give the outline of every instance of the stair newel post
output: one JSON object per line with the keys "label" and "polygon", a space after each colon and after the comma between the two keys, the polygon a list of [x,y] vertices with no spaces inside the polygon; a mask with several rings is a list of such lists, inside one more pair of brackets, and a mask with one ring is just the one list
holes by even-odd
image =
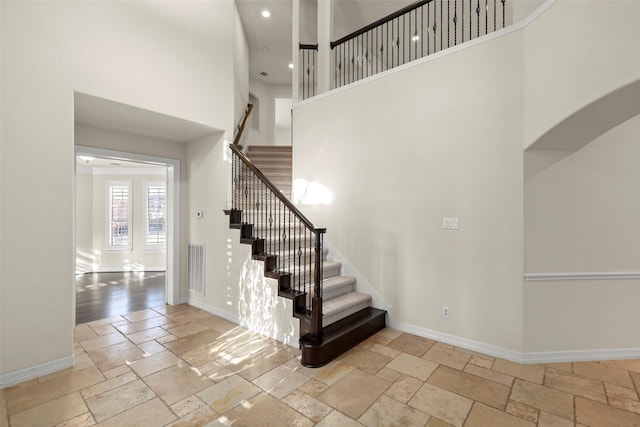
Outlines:
{"label": "stair newel post", "polygon": [[311,334],[318,340],[320,340],[322,336],[322,268],[323,246],[323,236],[327,229],[321,228],[314,228],[315,238],[314,286],[314,295],[312,300],[311,327]]}

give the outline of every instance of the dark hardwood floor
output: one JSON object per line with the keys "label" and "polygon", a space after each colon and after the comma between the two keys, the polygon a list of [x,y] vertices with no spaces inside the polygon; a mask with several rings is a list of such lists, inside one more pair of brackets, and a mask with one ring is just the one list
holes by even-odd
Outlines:
{"label": "dark hardwood floor", "polygon": [[119,272],[115,273],[89,273],[76,275],[76,324],[80,324],[159,306],[165,304],[165,272]]}

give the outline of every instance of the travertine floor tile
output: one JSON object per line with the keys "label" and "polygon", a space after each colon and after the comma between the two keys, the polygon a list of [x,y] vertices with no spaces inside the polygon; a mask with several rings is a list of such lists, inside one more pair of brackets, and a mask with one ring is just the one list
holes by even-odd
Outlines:
{"label": "travertine floor tile", "polygon": [[635,389],[633,389],[605,383],[605,390],[607,395],[610,396],[622,398],[630,400],[640,401],[639,396]]}
{"label": "travertine floor tile", "polygon": [[160,399],[155,398],[111,418],[102,423],[98,424],[99,427],[129,427],[152,426],[163,426],[177,418]]}
{"label": "travertine floor tile", "polygon": [[609,396],[608,401],[609,405],[617,408],[622,409],[639,414],[640,414],[640,402],[619,397],[615,396]]}
{"label": "travertine floor tile", "polygon": [[188,323],[169,329],[168,328],[168,332],[174,335],[179,338],[183,338],[208,329],[207,327],[201,324],[197,323]]}
{"label": "travertine floor tile", "polygon": [[218,418],[220,416],[214,412],[212,409],[207,406],[203,406],[181,417],[176,421],[166,426],[167,427],[187,427],[202,426]]}
{"label": "travertine floor tile", "polygon": [[457,351],[440,343],[436,343],[426,352],[423,358],[461,371],[466,366],[467,362],[471,359],[470,355]]}
{"label": "travertine floor tile", "polygon": [[502,384],[510,387],[513,383],[514,377],[489,369],[485,368],[470,363],[465,367],[464,372],[465,372]]}
{"label": "travertine floor tile", "polygon": [[368,427],[391,427],[414,426],[424,426],[430,416],[422,412],[397,401],[389,397],[383,395],[357,420]]}
{"label": "travertine floor tile", "polygon": [[445,366],[440,365],[435,371],[428,380],[429,383],[479,402],[481,402],[499,409],[504,410],[510,392],[510,388],[504,385]]}
{"label": "travertine floor tile", "polygon": [[287,365],[292,368],[299,369],[301,373],[307,376],[323,383],[329,386],[334,384],[354,370],[354,368],[339,361],[334,361],[320,368],[307,368],[300,365],[299,357],[288,361]]}
{"label": "travertine floor tile", "polygon": [[198,374],[187,364],[180,363],[180,364],[173,366],[145,377],[144,380],[149,386],[168,406],[178,402],[189,396],[207,388],[214,384],[206,377]]}
{"label": "travertine floor tile", "polygon": [[634,386],[628,371],[615,367],[595,362],[574,362],[573,365],[574,374],[583,376],[599,380],[624,387],[633,388]]}
{"label": "travertine floor tile", "polygon": [[59,424],[55,427],[87,427],[94,426],[96,423],[91,413],[88,412],[77,416],[69,420]]}
{"label": "travertine floor tile", "polygon": [[406,353],[402,353],[388,364],[386,368],[389,368],[424,381],[433,373],[438,366],[438,364]]}
{"label": "travertine floor tile", "polygon": [[132,323],[160,316],[159,313],[151,309],[147,309],[135,312],[122,316],[127,320]]}
{"label": "travertine floor tile", "polygon": [[167,368],[179,364],[180,359],[170,352],[165,350],[165,351],[142,358],[129,364],[129,366],[138,376],[142,378]]}
{"label": "travertine floor tile", "polygon": [[298,390],[310,396],[315,398],[325,391],[329,386],[322,382],[312,379],[304,384]]}
{"label": "travertine floor tile", "polygon": [[402,375],[399,379],[394,382],[385,393],[388,396],[402,403],[407,403],[414,395],[420,388],[423,384],[423,382],[412,377],[406,375]]}
{"label": "travertine floor tile", "polygon": [[627,427],[640,425],[640,414],[626,411],[586,399],[580,397],[576,397],[575,405],[576,409],[576,422],[593,427],[608,427],[614,425],[617,427]]}
{"label": "travertine floor tile", "polygon": [[379,332],[374,336],[378,337],[394,340],[404,333],[402,333],[402,332],[388,327]]}
{"label": "travertine floor tile", "polygon": [[216,362],[213,361],[208,363],[197,368],[196,371],[205,376],[211,380],[216,383],[220,382],[229,377],[236,374],[234,372],[227,369],[222,366]]}
{"label": "travertine floor tile", "polygon": [[127,335],[128,339],[135,344],[139,344],[159,338],[170,334],[166,330],[160,327],[156,327],[154,328],[148,329],[141,331],[132,333]]}
{"label": "travertine floor tile", "polygon": [[12,427],[41,427],[52,426],[64,422],[84,413],[88,412],[86,405],[78,392],[74,392],[55,399],[10,416],[10,423]]}
{"label": "travertine floor tile", "polygon": [[161,344],[154,340],[146,342],[137,345],[139,349],[145,353],[145,355],[150,355],[158,353],[166,350],[166,348]]}
{"label": "travertine floor tile", "polygon": [[88,324],[77,325],[74,329],[74,343],[79,343],[79,342],[88,340],[92,338],[96,338],[98,335],[90,328]]}
{"label": "travertine floor tile", "polygon": [[362,427],[362,424],[343,414],[336,410],[334,410],[315,426],[317,427]]}
{"label": "travertine floor tile", "polygon": [[217,331],[222,334],[226,333],[238,327],[238,325],[216,316],[205,318],[197,320],[197,323],[202,325],[206,327]]}
{"label": "travertine floor tile", "polygon": [[544,366],[538,365],[525,365],[516,363],[502,359],[496,359],[492,368],[493,370],[510,376],[519,378],[538,384],[543,384],[543,381],[545,370]]}
{"label": "travertine floor tile", "polygon": [[361,416],[368,407],[390,386],[390,382],[356,369],[330,387],[317,398],[319,400],[337,409],[341,412],[355,419]]}
{"label": "travertine floor tile", "polygon": [[393,382],[399,379],[403,374],[395,370],[391,369],[387,367],[384,367],[375,375],[379,377],[388,381]]}
{"label": "travertine floor tile", "polygon": [[467,427],[485,427],[489,426],[494,427],[536,427],[535,423],[518,418],[514,416],[480,403],[475,403],[464,426]]}
{"label": "travertine floor tile", "polygon": [[548,368],[552,368],[557,370],[562,371],[569,373],[573,373],[572,363],[568,362],[566,363],[552,363],[544,364],[544,366]]}
{"label": "travertine floor tile", "polygon": [[92,328],[95,333],[100,336],[119,332],[111,325],[110,324],[106,325],[96,326]]}
{"label": "travertine floor tile", "polygon": [[282,401],[308,418],[312,421],[317,423],[331,412],[332,408],[298,389],[286,396]]}
{"label": "travertine floor tile", "polygon": [[81,391],[81,395],[84,399],[88,399],[99,395],[119,387],[130,382],[136,381],[138,378],[135,373],[129,371],[129,372],[117,377],[112,378],[106,381],[101,382],[94,385],[86,388]]}
{"label": "travertine floor tile", "polygon": [[36,406],[90,386],[104,380],[103,376],[95,366],[78,371],[68,371],[68,374],[43,382],[34,381],[19,387],[13,388],[7,391],[5,395],[7,406],[7,411],[10,416]]}
{"label": "travertine floor tile", "polygon": [[164,327],[166,330],[168,325],[172,325],[172,321],[164,316],[160,316],[151,318],[132,323],[129,323],[115,327],[124,334],[130,334],[138,332],[156,327]]}
{"label": "travertine floor tile", "polygon": [[183,417],[188,414],[196,410],[201,407],[208,406],[198,398],[198,397],[194,395],[190,395],[190,396],[172,405],[171,406],[172,411],[178,415],[178,417]]}
{"label": "travertine floor tile", "polygon": [[375,352],[388,357],[392,359],[396,357],[402,352],[381,344],[375,341],[367,340],[361,346],[361,348]]}
{"label": "travertine floor tile", "polygon": [[135,361],[144,357],[144,353],[132,343],[128,341],[123,342],[99,349],[88,351],[89,355],[99,369],[103,371],[107,371],[122,365]]}
{"label": "travertine floor tile", "polygon": [[392,358],[373,351],[356,347],[348,352],[339,359],[341,362],[374,375],[388,363],[392,360]]}
{"label": "travertine floor tile", "polygon": [[281,402],[270,395],[263,393],[249,400],[248,405],[239,405],[224,415],[231,422],[234,427],[255,427],[258,419],[260,425],[269,426],[280,426],[311,427],[314,423],[310,420]]}
{"label": "travertine floor tile", "polygon": [[568,393],[585,397],[589,399],[601,402],[606,404],[606,399],[603,382],[594,380],[549,368],[548,368],[545,376],[544,385],[548,387],[567,392]]}
{"label": "travertine floor tile", "polygon": [[[204,346],[214,341],[219,336],[218,332],[208,329],[201,332],[179,339],[164,343],[165,347],[174,353],[179,355]],[[163,338],[159,338],[159,343]]]}
{"label": "travertine floor tile", "polygon": [[86,340],[80,342],[81,346],[88,352],[92,350],[96,350],[119,343],[128,341],[126,337],[119,333],[115,332],[115,333],[99,336]]}
{"label": "travertine floor tile", "polygon": [[473,401],[459,395],[429,384],[424,384],[416,394],[409,402],[409,405],[421,411],[445,421],[457,427],[462,426],[472,406]]}
{"label": "travertine floor tile", "polygon": [[431,417],[428,422],[427,421],[426,427],[452,427],[452,424],[450,424],[440,419],[435,417]]}
{"label": "travertine floor tile", "polygon": [[163,315],[167,315],[166,314],[178,312],[184,310],[189,310],[189,311],[194,309],[195,308],[187,304],[183,304],[171,305],[166,304],[157,307],[153,307],[152,309],[157,312]]}
{"label": "travertine floor tile", "polygon": [[252,380],[269,371],[274,368],[279,366],[294,358],[295,356],[284,350],[278,350],[274,352],[266,352],[263,354],[255,355],[241,363],[235,366],[229,365],[225,366],[229,369],[234,370],[243,377],[248,380]]}
{"label": "travertine floor tile", "polygon": [[573,427],[574,425],[572,421],[568,420],[546,412],[540,411],[539,418],[538,427]]}
{"label": "travertine floor tile", "polygon": [[252,381],[256,385],[263,389],[266,392],[278,399],[281,399],[288,394],[310,380],[310,378],[291,368],[285,365],[282,365],[275,368]]}
{"label": "travertine floor tile", "polygon": [[225,414],[226,412],[242,402],[247,400],[261,392],[259,388],[238,375],[235,375],[225,380],[206,389],[196,394],[199,398],[219,414]]}
{"label": "travertine floor tile", "polygon": [[137,406],[142,403],[152,399],[156,397],[152,390],[141,380],[138,380],[128,383],[97,396],[87,399],[86,402],[95,418],[99,423],[115,415]]}
{"label": "travertine floor tile", "polygon": [[573,395],[526,381],[520,379],[516,379],[510,397],[513,400],[527,405],[562,417],[568,419],[574,419]]}
{"label": "travertine floor tile", "polygon": [[110,379],[127,373],[132,372],[128,365],[122,365],[115,368],[109,370],[103,371],[103,374],[106,379]]}
{"label": "travertine floor tile", "polygon": [[510,400],[507,404],[505,411],[506,412],[524,420],[529,421],[535,424],[538,422],[539,412],[541,412],[537,409],[516,401]]}
{"label": "travertine floor tile", "polygon": [[633,372],[640,373],[640,360],[607,360],[605,361],[601,361],[600,363],[613,367]]}
{"label": "travertine floor tile", "polygon": [[435,342],[429,339],[406,333],[402,333],[390,343],[387,346],[414,356],[421,357],[426,353],[429,348],[435,344]]}
{"label": "travertine floor tile", "polygon": [[489,359],[481,358],[476,356],[472,356],[468,363],[470,365],[472,365],[486,369],[490,369],[493,365],[494,361]]}

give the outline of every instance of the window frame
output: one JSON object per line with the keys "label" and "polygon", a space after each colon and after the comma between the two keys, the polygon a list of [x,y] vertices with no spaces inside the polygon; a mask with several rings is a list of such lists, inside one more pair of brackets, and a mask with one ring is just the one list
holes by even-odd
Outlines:
{"label": "window frame", "polygon": [[[144,193],[143,197],[144,213],[144,233],[145,251],[150,252],[163,252],[166,250],[167,240],[167,225],[168,221],[167,202],[167,186],[166,182],[160,181],[144,181],[143,184]],[[148,241],[150,236],[149,231],[149,188],[164,188],[164,195],[165,199],[164,204],[164,241],[160,243],[152,243]]]}
{"label": "window frame", "polygon": [[[132,227],[133,223],[133,207],[132,202],[133,198],[132,191],[132,182],[129,180],[106,180],[106,223],[105,246],[107,251],[116,252],[131,252],[133,245],[133,231]],[[112,187],[127,187],[127,244],[113,244],[112,239],[113,209]]]}

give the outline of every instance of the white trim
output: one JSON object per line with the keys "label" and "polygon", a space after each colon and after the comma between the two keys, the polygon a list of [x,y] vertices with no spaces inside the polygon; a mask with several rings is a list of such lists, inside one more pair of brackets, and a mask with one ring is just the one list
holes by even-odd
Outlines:
{"label": "white trim", "polygon": [[328,91],[300,101],[293,101],[292,109],[317,100],[337,94],[341,92],[394,74],[421,65],[458,52],[463,50],[521,30],[526,27],[549,8],[558,1],[556,0],[547,0],[524,20],[488,34],[476,38],[438,52],[404,64],[398,66],[388,70]]}
{"label": "white trim", "polygon": [[65,369],[72,368],[75,364],[75,359],[73,355],[40,364],[34,366],[3,374],[0,374],[0,389],[49,374]]}
{"label": "white trim", "polygon": [[640,348],[629,348],[625,349],[601,349],[587,350],[565,351],[539,352],[524,353],[524,364],[554,363],[585,361],[618,360],[627,359],[640,359]]}
{"label": "white trim", "polygon": [[388,319],[388,327],[404,332],[431,339],[444,343],[465,349],[481,353],[519,363],[523,363],[525,359],[523,353],[509,349],[481,342],[448,334],[404,323],[398,322]]}
{"label": "white trim", "polygon": [[[137,162],[167,167],[167,236],[166,259],[166,297],[167,303],[174,305],[180,302],[180,202],[181,198],[180,187],[181,183],[180,176],[180,160],[140,154],[83,146],[75,144],[75,156],[82,155]],[[75,272],[75,254],[73,258]],[[74,255],[75,253],[75,236],[74,238]]]}
{"label": "white trim", "polygon": [[161,166],[162,167],[146,168],[135,168],[115,167],[111,168],[105,167],[99,167],[91,168],[93,175],[109,175],[130,176],[137,175],[158,176],[165,176],[166,172],[165,167]]}
{"label": "white trim", "polygon": [[578,273],[532,273],[523,275],[526,281],[559,281],[582,280],[613,280],[636,279],[640,279],[640,272],[582,272]]}
{"label": "white trim", "polygon": [[166,267],[156,267],[146,266],[141,270],[127,270],[123,268],[119,267],[103,268],[93,269],[89,271],[79,271],[74,274],[78,275],[97,273],[133,273],[156,272],[166,272]]}

